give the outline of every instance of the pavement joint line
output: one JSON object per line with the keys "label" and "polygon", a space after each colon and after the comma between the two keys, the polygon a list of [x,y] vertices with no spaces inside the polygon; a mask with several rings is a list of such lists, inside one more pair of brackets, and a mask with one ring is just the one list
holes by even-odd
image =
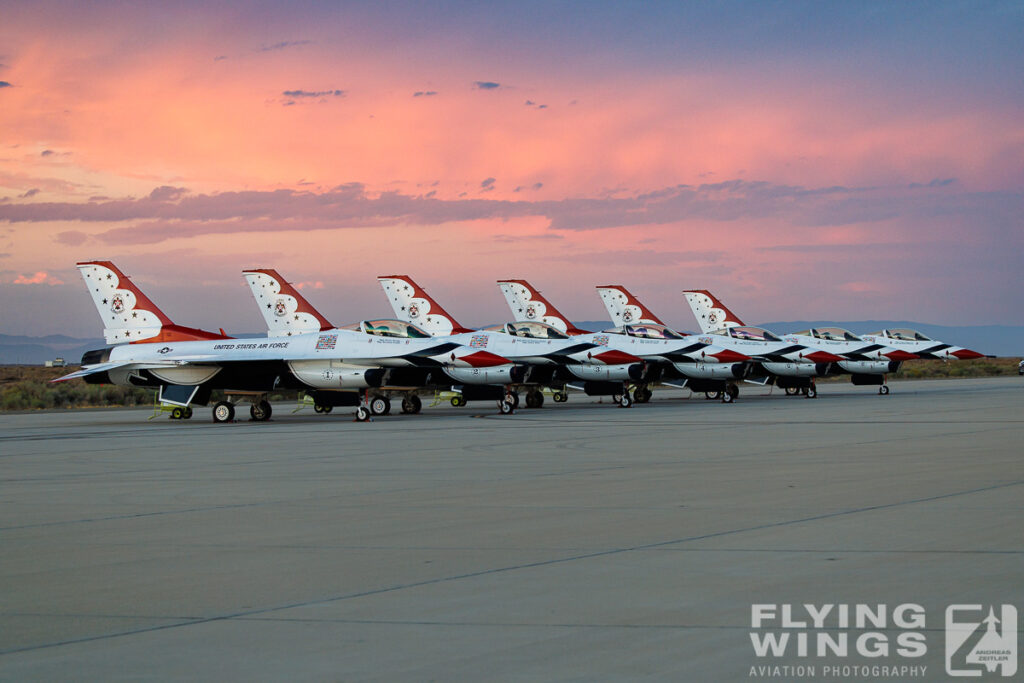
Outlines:
{"label": "pavement joint line", "polygon": [[743,528],[715,532],[684,538],[639,545],[488,569],[373,589],[343,595],[312,599],[288,604],[247,610],[226,614],[110,633],[0,650],[0,656],[149,633],[187,626],[242,619],[298,608],[319,605],[372,596],[515,571],[556,565],[643,550],[655,549],[689,542],[793,525],[947,499],[1022,485],[1024,480],[1017,480],[987,486],[901,501],[832,512],[801,518],[768,523]]}

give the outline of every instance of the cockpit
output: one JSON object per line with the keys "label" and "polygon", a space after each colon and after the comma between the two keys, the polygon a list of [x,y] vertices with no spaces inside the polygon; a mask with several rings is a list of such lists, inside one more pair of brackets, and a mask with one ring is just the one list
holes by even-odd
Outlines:
{"label": "cockpit", "polygon": [[618,326],[604,332],[640,338],[651,339],[682,339],[683,337],[674,331],[662,325],[650,323],[637,324]]}
{"label": "cockpit", "polygon": [[431,335],[421,328],[410,323],[392,319],[382,319],[378,320],[369,320],[347,326],[343,329],[351,329],[375,336],[403,338],[429,338]]}
{"label": "cockpit", "polygon": [[[903,328],[904,329],[889,329],[885,331],[885,335],[893,339],[905,341],[932,341],[930,338],[915,330]],[[877,336],[882,336],[882,333],[877,333]]]}
{"label": "cockpit", "polygon": [[531,321],[519,321],[494,325],[484,328],[484,331],[489,331],[507,334],[513,336],[528,338],[547,339],[567,339],[569,336],[556,328],[548,324]]}
{"label": "cockpit", "polygon": [[773,342],[782,342],[781,338],[762,328],[746,326],[736,326],[720,330],[715,334],[726,335],[735,339],[756,341]]}
{"label": "cockpit", "polygon": [[858,336],[849,331],[842,328],[834,327],[816,328],[795,333],[796,335],[809,336],[819,339],[831,341],[862,341]]}

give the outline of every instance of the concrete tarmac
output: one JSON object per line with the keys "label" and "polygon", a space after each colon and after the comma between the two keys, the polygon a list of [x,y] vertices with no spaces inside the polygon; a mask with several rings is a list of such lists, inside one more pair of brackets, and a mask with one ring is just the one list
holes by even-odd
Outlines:
{"label": "concrete tarmac", "polygon": [[[278,404],[272,422],[213,424],[204,408],[191,421],[147,420],[148,410],[113,410],[0,415],[0,680],[636,680],[846,679],[945,680],[945,609],[952,603],[1024,607],[1024,379],[894,382],[891,396],[844,384],[821,385],[819,399],[785,397],[747,384],[733,405],[657,390],[653,402],[625,410],[573,394],[569,402],[500,417],[491,402],[355,423],[348,408],[323,416]],[[794,620],[806,604],[921,605],[927,622],[914,628],[927,649],[914,658],[896,654],[899,623],[845,629],[834,619],[824,625],[828,634],[849,636],[848,655],[817,656],[812,642],[810,655],[756,656],[750,635],[783,630],[777,619],[752,629],[752,604],[794,605]],[[888,641],[889,655],[871,658],[857,653],[854,640],[868,632],[868,650]],[[831,665],[917,667],[895,670],[826,670]]]}

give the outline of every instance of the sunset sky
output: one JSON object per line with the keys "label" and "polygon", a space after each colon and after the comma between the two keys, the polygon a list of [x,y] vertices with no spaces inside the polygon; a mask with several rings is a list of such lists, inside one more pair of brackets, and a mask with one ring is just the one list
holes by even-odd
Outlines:
{"label": "sunset sky", "polygon": [[0,2],[0,333],[99,336],[102,326],[73,264],[82,260],[113,260],[178,324],[253,333],[264,326],[241,275],[242,268],[276,267],[336,324],[391,314],[375,276],[408,273],[468,326],[503,321],[510,316],[494,280],[525,277],[574,320],[607,319],[594,285],[623,283],[671,325],[694,329],[681,289],[708,288],[747,321],[905,319],[941,324],[1023,324],[1024,200],[1024,4],[1018,2],[802,2],[222,3]]}

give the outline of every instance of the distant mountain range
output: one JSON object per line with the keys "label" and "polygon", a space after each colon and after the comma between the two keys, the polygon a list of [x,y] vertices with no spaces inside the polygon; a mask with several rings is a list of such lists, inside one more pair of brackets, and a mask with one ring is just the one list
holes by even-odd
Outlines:
{"label": "distant mountain range", "polygon": [[[965,347],[987,355],[1019,357],[1024,356],[1024,326],[989,325],[983,326],[945,326],[903,321],[859,321],[847,322],[825,321],[797,321],[793,322],[771,322],[758,325],[778,333],[790,333],[814,327],[842,327],[858,334],[867,334],[885,328],[911,328],[937,340]],[[50,335],[39,337],[0,334],[0,365],[41,365],[46,361],[62,356],[69,364],[77,365],[85,351],[105,347],[104,339],[99,338],[75,338],[62,335]],[[582,321],[573,324],[582,329],[598,331],[612,327],[609,321]],[[240,337],[259,337],[261,333],[245,333],[234,335]]]}
{"label": "distant mountain range", "polygon": [[[904,321],[879,321],[800,321],[760,323],[756,325],[781,334],[796,332],[816,327],[839,327],[850,330],[856,334],[867,334],[889,328],[908,328],[916,330],[933,339],[971,349],[987,355],[1020,357],[1024,355],[1024,326],[989,325],[979,326],[944,326]],[[607,321],[586,321],[575,324],[580,328],[595,331],[609,328],[612,324]],[[695,327],[681,331],[697,332]]]}

